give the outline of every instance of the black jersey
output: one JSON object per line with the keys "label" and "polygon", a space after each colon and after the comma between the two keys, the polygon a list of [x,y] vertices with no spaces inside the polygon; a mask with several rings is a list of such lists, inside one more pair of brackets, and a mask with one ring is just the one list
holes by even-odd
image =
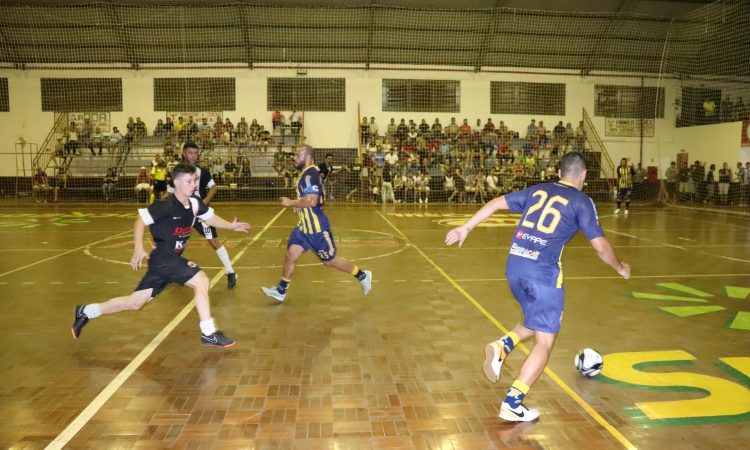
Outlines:
{"label": "black jersey", "polygon": [[324,185],[333,171],[333,166],[326,164],[328,163],[322,162],[318,167],[319,172],[322,183]]}
{"label": "black jersey", "polygon": [[207,220],[214,216],[214,211],[200,199],[195,197],[190,197],[188,207],[179,202],[174,195],[169,195],[163,200],[155,202],[147,208],[143,208],[138,210],[140,216],[144,223],[149,227],[157,250],[178,255],[182,253],[190,236],[196,218]]}

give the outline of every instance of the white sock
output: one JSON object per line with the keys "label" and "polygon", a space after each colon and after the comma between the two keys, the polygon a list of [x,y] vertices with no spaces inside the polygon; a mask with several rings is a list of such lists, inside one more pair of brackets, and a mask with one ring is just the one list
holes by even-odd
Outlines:
{"label": "white sock", "polygon": [[216,327],[213,318],[204,321],[200,321],[200,327],[202,334],[207,336],[212,334],[216,331]]}
{"label": "white sock", "polygon": [[216,253],[220,260],[223,264],[225,268],[227,273],[234,273],[234,271],[230,259],[229,255],[225,247],[223,246],[216,250]]}
{"label": "white sock", "polygon": [[93,319],[98,317],[102,315],[101,311],[100,306],[99,304],[90,304],[85,306],[83,311],[86,316],[90,319]]}

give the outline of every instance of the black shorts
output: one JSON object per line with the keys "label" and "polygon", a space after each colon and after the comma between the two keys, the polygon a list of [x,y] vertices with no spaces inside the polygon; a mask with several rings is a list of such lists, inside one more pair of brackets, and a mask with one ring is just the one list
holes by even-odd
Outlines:
{"label": "black shorts", "polygon": [[216,228],[205,223],[200,220],[196,220],[193,228],[206,239],[214,239],[218,238],[218,234]]}
{"label": "black shorts", "polygon": [[200,267],[193,262],[188,260],[180,255],[172,254],[167,255],[163,252],[156,250],[151,253],[148,263],[148,268],[147,272],[141,280],[135,290],[136,291],[144,290],[149,288],[153,289],[151,296],[153,298],[157,296],[169,283],[175,283],[183,285],[201,271]]}
{"label": "black shorts", "polygon": [[167,190],[167,182],[164,180],[154,180],[154,191],[155,193],[166,192]]}
{"label": "black shorts", "polygon": [[631,189],[632,188],[620,188],[618,192],[618,198],[621,199],[628,198],[630,197]]}

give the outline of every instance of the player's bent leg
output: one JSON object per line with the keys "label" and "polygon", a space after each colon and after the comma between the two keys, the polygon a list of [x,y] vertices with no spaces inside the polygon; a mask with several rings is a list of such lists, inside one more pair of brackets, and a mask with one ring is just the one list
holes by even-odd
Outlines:
{"label": "player's bent leg", "polygon": [[535,341],[534,345],[522,366],[518,378],[528,386],[531,387],[541,374],[546,366],[556,339],[557,334],[539,331],[534,331],[534,335]]}
{"label": "player's bent leg", "polygon": [[115,313],[128,310],[139,310],[150,300],[153,291],[152,287],[134,292],[128,296],[117,297],[100,304],[78,305],[74,306],[74,320],[71,329],[72,336],[76,339],[80,337],[83,327],[88,323],[90,319],[94,319],[102,315]]}
{"label": "player's bent leg", "polygon": [[201,321],[209,320],[211,318],[210,307],[208,292],[210,282],[207,275],[201,270],[184,284],[194,289],[194,299],[199,317]]}
{"label": "player's bent leg", "polygon": [[344,258],[338,257],[334,257],[334,258],[322,261],[326,266],[335,268],[343,272],[347,272],[356,278],[359,282],[364,295],[368,295],[372,287],[372,272],[368,270],[362,270],[350,261]]}
{"label": "player's bent leg", "polygon": [[285,301],[286,292],[291,282],[291,277],[296,267],[296,260],[304,253],[305,248],[297,244],[293,244],[288,247],[286,252],[282,270],[282,277],[277,286],[261,287],[262,292],[267,296],[272,298],[278,302],[281,303]]}
{"label": "player's bent leg", "polygon": [[208,293],[210,282],[205,272],[200,271],[184,284],[193,288],[194,292],[194,299],[200,320],[199,324],[201,331],[201,342],[203,345],[220,347],[230,347],[236,344],[236,340],[227,336],[221,331],[217,329],[210,312],[210,305]]}
{"label": "player's bent leg", "polygon": [[495,383],[499,380],[501,369],[504,361],[517,344],[526,339],[534,335],[534,331],[525,327],[520,323],[515,326],[513,330],[496,341],[490,343],[485,346],[485,359],[483,365],[483,371],[490,382]]}

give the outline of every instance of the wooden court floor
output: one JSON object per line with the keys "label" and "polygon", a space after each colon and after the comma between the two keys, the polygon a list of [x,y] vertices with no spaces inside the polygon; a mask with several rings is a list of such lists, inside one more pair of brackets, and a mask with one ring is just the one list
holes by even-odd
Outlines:
{"label": "wooden court floor", "polygon": [[[504,278],[505,256],[517,217],[499,215],[489,227],[477,228],[461,249],[443,247],[443,237],[450,227],[465,220],[475,209],[442,206],[356,207],[332,204],[328,209],[340,254],[375,272],[374,290],[365,298],[350,276],[322,267],[310,253],[303,257],[284,305],[274,304],[258,288],[277,283],[287,237],[296,217],[272,205],[218,205],[217,212],[225,218],[239,217],[255,225],[248,236],[221,231],[240,278],[236,289],[228,291],[215,254],[195,232],[186,254],[212,276],[211,300],[217,324],[239,343],[229,350],[202,347],[190,289],[173,285],[143,310],[94,319],[77,342],[70,337],[73,306],[129,293],[143,274],[127,267],[132,249],[133,206],[48,206],[0,209],[0,289],[4,295],[0,398],[0,448],[242,448],[357,449],[402,448],[435,449],[542,448],[581,449],[656,448],[746,448],[750,438],[750,228],[747,217],[674,209],[634,208],[630,216],[613,216],[608,205],[600,205],[601,223],[622,259],[632,264],[633,279],[625,282],[603,263],[580,235],[567,246],[563,256],[567,295],[564,323],[547,370],[530,392],[525,403],[543,412],[538,423],[508,425],[496,417],[503,394],[519,369],[527,348],[517,348],[506,363],[499,384],[489,384],[481,370],[485,345],[521,319]],[[590,346],[605,355],[605,372],[595,379],[584,379],[572,368],[575,351]]]}

